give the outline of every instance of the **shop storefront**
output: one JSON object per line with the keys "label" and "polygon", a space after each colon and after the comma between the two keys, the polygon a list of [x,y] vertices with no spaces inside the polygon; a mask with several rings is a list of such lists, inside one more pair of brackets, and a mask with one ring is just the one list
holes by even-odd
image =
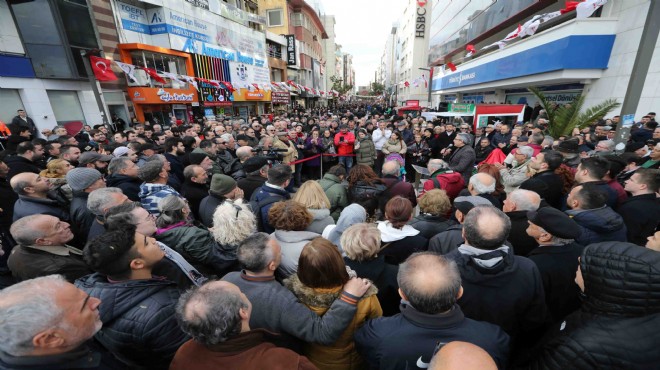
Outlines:
{"label": "shop storefront", "polygon": [[[198,95],[200,104],[199,109],[193,109],[196,116],[204,116],[210,119],[215,119],[216,116],[229,116],[233,115],[232,104],[233,97],[231,92],[224,86],[218,83],[213,84],[202,81],[198,81]],[[203,79],[217,81],[230,81],[229,61],[219,58],[193,54],[193,66],[195,71],[195,75]]]}
{"label": "shop storefront", "polygon": [[269,113],[271,111],[270,107],[271,101],[271,91],[242,88],[236,90],[233,95],[234,99],[233,108],[232,106],[234,116],[242,118],[247,122],[250,116],[258,116]]}
{"label": "shop storefront", "polygon": [[272,112],[283,112],[287,111],[289,106],[291,102],[290,93],[281,91],[271,91]]}
{"label": "shop storefront", "polygon": [[[139,122],[166,123],[164,124],[175,122],[179,124],[193,121],[193,106],[199,106],[197,90],[189,84],[169,78],[164,75],[159,75],[166,83],[160,83],[151,78],[143,70],[135,70],[136,80],[128,82],[128,94],[134,106],[136,117]],[[192,58],[189,54],[159,47],[141,44],[118,44],[122,61],[134,65],[177,75],[193,75],[193,70]]]}
{"label": "shop storefront", "polygon": [[[257,116],[265,114],[271,111],[270,71],[268,67],[259,66],[240,62],[228,62],[232,84],[236,90],[233,93],[233,110],[234,116],[239,116],[247,121],[247,116]],[[268,86],[269,90],[263,89]]]}

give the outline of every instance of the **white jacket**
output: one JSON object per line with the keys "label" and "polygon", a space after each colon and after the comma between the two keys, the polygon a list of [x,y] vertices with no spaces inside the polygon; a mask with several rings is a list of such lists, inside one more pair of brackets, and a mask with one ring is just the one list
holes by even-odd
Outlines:
{"label": "white jacket", "polygon": [[380,129],[375,129],[372,134],[372,139],[374,143],[376,151],[380,151],[381,150],[386,141],[390,138],[392,131],[388,129],[385,129],[383,134]]}

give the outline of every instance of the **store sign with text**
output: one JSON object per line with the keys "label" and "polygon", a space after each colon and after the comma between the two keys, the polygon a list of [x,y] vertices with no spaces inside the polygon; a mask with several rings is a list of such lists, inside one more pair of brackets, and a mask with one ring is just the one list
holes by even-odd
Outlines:
{"label": "store sign with text", "polygon": [[186,89],[156,88],[133,87],[129,87],[128,90],[129,95],[134,103],[143,104],[157,104],[180,103],[195,103],[199,101],[196,92],[194,88]]}
{"label": "store sign with text", "polygon": [[285,35],[286,40],[287,44],[286,51],[286,55],[287,65],[291,66],[292,65],[296,65],[297,63],[297,55],[295,41],[295,35]]}
{"label": "store sign with text", "polygon": [[290,96],[289,92],[272,92],[271,96],[271,100],[273,104],[289,104],[290,102]]}
{"label": "store sign with text", "polygon": [[418,0],[417,5],[415,23],[415,38],[424,38],[426,31],[427,15],[427,11],[426,7],[428,0]]}

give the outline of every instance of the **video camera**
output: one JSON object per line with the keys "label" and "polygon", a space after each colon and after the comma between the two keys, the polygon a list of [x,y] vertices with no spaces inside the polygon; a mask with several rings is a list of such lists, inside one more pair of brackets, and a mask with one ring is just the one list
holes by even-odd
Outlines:
{"label": "video camera", "polygon": [[276,163],[280,163],[283,159],[283,155],[279,153],[288,151],[285,149],[280,149],[271,147],[268,149],[264,149],[262,145],[252,149],[252,152],[258,155],[262,155],[264,157],[272,164]]}

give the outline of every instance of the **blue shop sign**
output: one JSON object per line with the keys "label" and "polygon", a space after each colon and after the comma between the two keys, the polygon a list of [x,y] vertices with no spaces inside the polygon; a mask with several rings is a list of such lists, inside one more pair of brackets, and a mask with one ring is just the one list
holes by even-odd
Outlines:
{"label": "blue shop sign", "polygon": [[35,74],[30,59],[25,57],[20,56],[0,55],[0,76],[7,77],[35,78]]}
{"label": "blue shop sign", "polygon": [[615,35],[574,35],[547,43],[482,65],[455,72],[433,81],[433,90],[443,90],[501,80],[567,69],[606,69],[608,64],[613,44],[615,39]]}

